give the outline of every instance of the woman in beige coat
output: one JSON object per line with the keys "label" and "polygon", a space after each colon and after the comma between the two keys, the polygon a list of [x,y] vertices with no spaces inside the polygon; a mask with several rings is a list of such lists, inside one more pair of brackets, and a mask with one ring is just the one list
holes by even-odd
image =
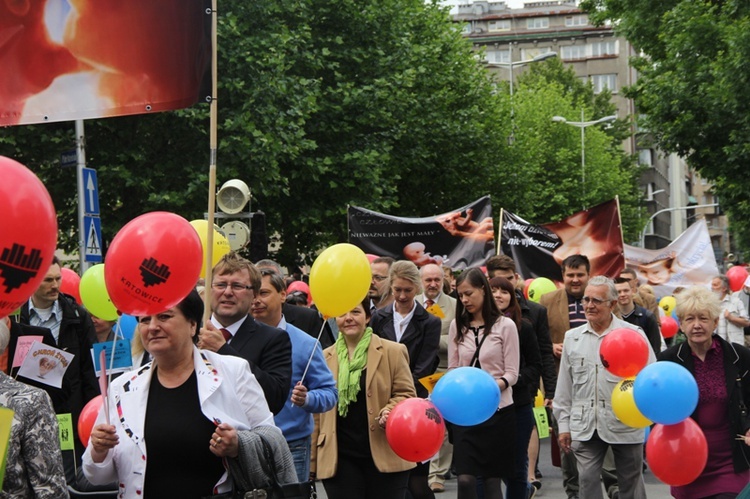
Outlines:
{"label": "woman in beige coat", "polygon": [[335,344],[323,351],[326,361],[337,382],[339,397],[338,406],[328,412],[316,416],[316,421],[311,469],[322,481],[329,499],[359,498],[368,499],[405,499],[410,469],[415,465],[400,458],[391,450],[385,435],[385,427],[390,411],[399,401],[416,396],[405,346],[377,337],[368,326],[370,316],[369,297],[364,302],[342,316],[337,317],[339,336]]}

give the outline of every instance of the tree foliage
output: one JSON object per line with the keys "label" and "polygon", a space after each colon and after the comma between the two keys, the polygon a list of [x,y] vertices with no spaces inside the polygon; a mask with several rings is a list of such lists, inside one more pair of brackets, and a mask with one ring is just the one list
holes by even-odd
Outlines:
{"label": "tree foliage", "polygon": [[[579,210],[582,202],[591,206],[620,194],[625,219],[635,205],[631,165],[618,149],[619,128],[586,130],[587,180],[586,197],[581,197],[578,130],[550,122],[551,115],[578,116],[583,105],[588,119],[612,114],[607,94],[598,96],[559,66],[546,64],[520,79],[513,102],[515,130],[511,125],[511,104],[506,87],[490,78],[444,8],[417,0],[289,0],[247,2],[223,1],[219,19],[219,122],[218,183],[240,177],[252,188],[254,210],[264,210],[269,234],[278,234],[283,245],[275,257],[285,265],[312,260],[316,249],[346,239],[346,208],[348,203],[403,216],[429,216],[450,210],[490,193],[496,213],[503,207],[539,223],[559,219]],[[174,112],[86,121],[86,150],[88,165],[98,170],[105,245],[125,223],[145,212],[157,210],[175,211],[189,220],[202,217],[206,209],[208,164],[208,107],[204,104]],[[3,129],[0,133],[0,154],[14,157],[34,170],[48,186],[58,211],[62,248],[72,252],[77,248],[75,172],[58,166],[59,152],[73,147],[75,139],[71,122]],[[507,138],[513,133],[517,140],[510,146]]]}
{"label": "tree foliage", "polygon": [[597,21],[615,20],[616,29],[630,40],[644,55],[635,59],[633,63],[640,73],[638,81],[628,92],[634,99],[643,117],[643,126],[654,135],[661,149],[680,154],[705,178],[713,182],[723,208],[729,212],[735,234],[743,245],[750,242],[750,202],[747,195],[750,184],[750,161],[748,107],[746,96],[750,90],[750,4],[741,1],[691,0],[668,0],[657,2],[642,0],[586,0],[583,5]]}

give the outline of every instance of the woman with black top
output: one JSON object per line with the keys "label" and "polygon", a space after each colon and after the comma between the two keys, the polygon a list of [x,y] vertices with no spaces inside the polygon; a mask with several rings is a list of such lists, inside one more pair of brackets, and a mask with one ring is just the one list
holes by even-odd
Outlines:
{"label": "woman with black top", "polygon": [[491,289],[486,277],[480,269],[472,268],[462,272],[457,281],[458,301],[455,319],[450,326],[448,349],[449,369],[465,366],[481,368],[493,377],[501,390],[501,398],[496,412],[486,422],[473,426],[450,425],[450,433],[454,449],[453,459],[458,479],[458,499],[472,499],[477,497],[477,477],[483,477],[484,499],[502,499],[501,479],[513,478],[516,424],[515,419],[513,386],[517,382],[519,367],[519,342],[517,328],[514,322],[501,314],[493,298]]}
{"label": "woman with black top", "polygon": [[84,474],[94,485],[116,481],[119,485],[119,498],[158,499],[168,497],[199,498],[229,491],[233,488],[222,460],[239,456],[237,430],[249,429],[261,425],[273,425],[273,419],[260,386],[244,359],[197,349],[194,345],[203,312],[203,301],[195,289],[175,307],[152,316],[139,317],[138,330],[145,348],[153,358],[152,362],[113,381],[108,392],[108,411],[101,410],[83,458]]}
{"label": "woman with black top", "polygon": [[520,366],[518,379],[513,392],[513,400],[515,408],[516,426],[515,470],[512,478],[505,479],[507,499],[526,499],[531,491],[532,486],[528,480],[528,455],[527,450],[534,422],[532,404],[541,374],[542,365],[540,352],[535,332],[531,322],[526,319],[522,318],[522,311],[517,299],[513,285],[510,281],[502,277],[495,277],[489,281],[495,302],[503,315],[511,319],[516,325],[518,329],[520,350]]}
{"label": "woman with black top", "polygon": [[337,382],[339,399],[337,407],[326,413],[315,415],[316,424],[313,439],[314,446],[310,469],[322,481],[329,499],[405,499],[410,471],[415,465],[398,457],[389,446],[385,434],[385,428],[389,413],[398,402],[417,395],[409,367],[407,350],[404,345],[382,339],[373,333],[368,324],[370,319],[369,296],[363,302],[336,319],[340,334],[335,344],[324,350],[326,362]]}

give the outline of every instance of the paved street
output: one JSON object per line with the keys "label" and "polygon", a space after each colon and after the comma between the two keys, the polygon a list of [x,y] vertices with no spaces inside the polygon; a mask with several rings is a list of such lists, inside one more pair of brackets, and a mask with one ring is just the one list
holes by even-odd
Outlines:
{"label": "paved street", "polygon": [[[540,470],[543,475],[542,481],[543,485],[535,497],[537,499],[566,499],[562,484],[562,476],[560,468],[553,467],[550,460],[550,448],[549,439],[542,439],[542,445],[540,451]],[[650,499],[662,499],[671,498],[669,491],[669,487],[658,480],[648,470],[645,475],[647,497]],[[455,499],[457,495],[455,478],[446,482],[446,490],[444,493],[436,494],[436,499]],[[323,486],[319,482],[318,487],[319,498],[326,498],[325,492]]]}

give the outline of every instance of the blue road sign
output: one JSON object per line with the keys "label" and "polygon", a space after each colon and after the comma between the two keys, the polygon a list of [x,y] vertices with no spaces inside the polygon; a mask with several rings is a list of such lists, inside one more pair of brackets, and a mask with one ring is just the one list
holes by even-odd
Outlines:
{"label": "blue road sign", "polygon": [[83,168],[82,170],[84,186],[84,213],[87,215],[93,215],[98,216],[100,212],[97,175],[95,170],[91,168]]}
{"label": "blue road sign", "polygon": [[101,228],[101,221],[99,217],[89,216],[84,216],[85,240],[85,261],[88,262],[100,263],[103,261]]}
{"label": "blue road sign", "polygon": [[61,167],[72,167],[77,165],[77,152],[76,148],[71,150],[63,151],[61,155],[60,163],[61,161]]}

